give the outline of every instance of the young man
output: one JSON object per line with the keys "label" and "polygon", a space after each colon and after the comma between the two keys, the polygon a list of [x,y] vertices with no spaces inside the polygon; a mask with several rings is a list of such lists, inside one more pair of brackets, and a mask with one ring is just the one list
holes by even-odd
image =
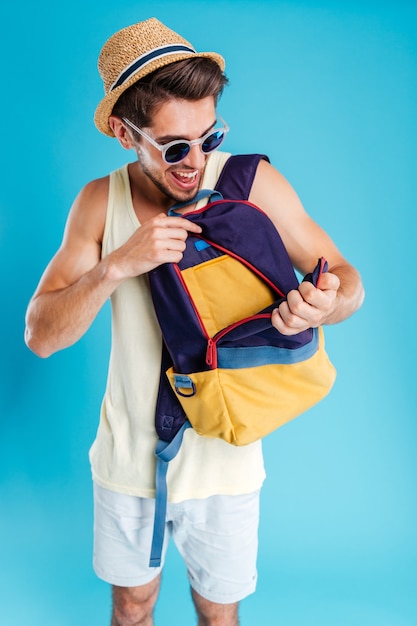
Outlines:
{"label": "young man", "polygon": [[[188,42],[153,18],[119,31],[105,43],[98,60],[106,94],[96,110],[95,123],[101,132],[117,138],[123,148],[135,150],[138,160],[82,188],[69,214],[62,245],[46,269],[27,311],[26,343],[42,358],[75,343],[87,330],[105,301],[112,297],[112,347],[108,380],[97,437],[90,452],[95,494],[95,540],[94,561],[96,573],[113,586],[113,625],[150,624],[159,588],[161,568],[149,568],[149,553],[153,528],[155,451],[154,415],[160,371],[161,337],[149,293],[146,273],[161,264],[180,261],[188,234],[201,229],[183,217],[167,217],[167,210],[178,201],[192,200],[201,187],[213,188],[229,155],[216,151],[228,130],[215,109],[225,83],[223,58],[214,53],[197,53]],[[220,440],[200,437],[189,428],[180,451],[169,468],[167,526],[186,563],[200,625],[232,626],[238,624],[238,602],[255,589],[259,491],[265,476],[260,442],[234,448]],[[326,233],[307,215],[290,185],[267,161],[260,161],[249,198],[269,215],[282,237],[295,267],[304,274],[310,272],[320,256],[326,256],[330,269],[317,289],[309,283],[302,283],[272,315],[272,326],[288,336],[308,328],[342,321],[359,307],[364,296],[358,272],[348,264]]]}

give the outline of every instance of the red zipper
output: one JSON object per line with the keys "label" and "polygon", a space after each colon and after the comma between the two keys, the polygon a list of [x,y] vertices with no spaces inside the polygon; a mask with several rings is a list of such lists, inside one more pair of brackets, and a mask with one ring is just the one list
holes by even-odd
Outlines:
{"label": "red zipper", "polygon": [[226,335],[233,330],[246,323],[254,320],[263,319],[271,319],[271,313],[261,313],[250,316],[239,321],[231,324],[217,333],[213,337],[208,339],[208,342],[206,356],[206,362],[210,369],[217,369],[217,345],[220,340]]}
{"label": "red zipper", "polygon": [[191,215],[200,214],[204,212],[214,206],[219,204],[226,203],[235,202],[240,204],[244,204],[253,208],[265,215],[270,219],[267,213],[263,209],[247,200],[233,199],[223,199],[216,200],[208,203],[204,206],[199,209],[191,211],[186,212],[181,215],[182,217],[186,217],[187,215]]}
{"label": "red zipper", "polygon": [[324,272],[323,271],[325,265],[327,261],[326,260],[324,257],[321,257],[320,260],[320,265],[319,274],[316,283],[316,288],[320,288],[319,287],[320,280]]}
{"label": "red zipper", "polygon": [[271,281],[260,271],[250,263],[246,260],[224,247],[219,244],[212,241],[201,235],[197,234],[193,234],[195,237],[204,241],[233,258],[237,260],[247,267],[255,274],[261,278],[272,289],[281,297],[285,297],[285,294]]}
{"label": "red zipper", "polygon": [[215,341],[211,338],[209,338],[208,341],[206,355],[206,362],[210,369],[216,369],[217,367],[217,350]]}

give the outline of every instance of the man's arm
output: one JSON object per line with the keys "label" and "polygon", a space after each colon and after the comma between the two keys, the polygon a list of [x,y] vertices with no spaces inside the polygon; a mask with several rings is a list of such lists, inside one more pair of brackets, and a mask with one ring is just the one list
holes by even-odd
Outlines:
{"label": "man's arm", "polygon": [[286,299],[273,314],[272,322],[277,329],[284,334],[295,334],[307,328],[328,324],[338,323],[351,315],[362,305],[364,292],[360,276],[356,269],[346,261],[334,243],[324,230],[308,216],[294,190],[281,174],[265,161],[261,161],[259,165],[249,200],[264,210],[276,226],[287,249],[294,266],[300,273],[305,274],[313,270],[319,257],[325,257],[329,265],[329,272],[322,275],[318,289],[308,282],[301,283],[298,290],[291,291]]}
{"label": "man's arm", "polygon": [[59,350],[74,344],[87,330],[103,305],[120,283],[127,279],[147,272],[161,263],[179,261],[182,256],[188,231],[200,232],[200,227],[179,217],[168,217],[162,213],[157,215],[135,231],[124,245],[101,260],[101,247],[104,229],[108,194],[108,177],[88,184],[79,194],[69,214],[61,247],[48,265],[29,304],[26,316],[25,340],[29,348],[42,357],[47,357]]}

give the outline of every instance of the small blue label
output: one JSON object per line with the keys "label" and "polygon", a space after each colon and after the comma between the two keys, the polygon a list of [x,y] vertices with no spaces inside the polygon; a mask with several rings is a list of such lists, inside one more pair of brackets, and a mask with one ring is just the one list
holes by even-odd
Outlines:
{"label": "small blue label", "polygon": [[197,240],[194,244],[197,251],[200,251],[206,248],[210,247],[211,244],[203,240]]}

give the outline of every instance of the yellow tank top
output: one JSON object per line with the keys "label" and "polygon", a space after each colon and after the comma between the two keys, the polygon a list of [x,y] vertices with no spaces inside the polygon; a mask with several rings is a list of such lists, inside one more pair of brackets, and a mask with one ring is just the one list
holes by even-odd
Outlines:
{"label": "yellow tank top", "polygon": [[[147,281],[147,275],[126,280],[116,289],[111,298],[112,314],[112,344],[106,390],[102,405],[97,435],[89,453],[93,478],[101,486],[114,491],[145,497],[154,497],[155,465],[154,451],[157,440],[154,428],[154,417],[160,372],[161,334],[154,312]],[[170,464],[167,480],[169,501],[175,502],[195,498],[203,498],[218,494],[233,495],[248,493],[260,488],[265,476],[260,441],[241,447],[235,447],[220,440],[198,436],[191,428],[185,432],[180,452]],[[122,245],[140,225],[133,207],[127,165],[110,174],[109,194],[102,253],[103,257]],[[208,159],[203,182],[203,188],[213,188],[229,154],[215,151]]]}

